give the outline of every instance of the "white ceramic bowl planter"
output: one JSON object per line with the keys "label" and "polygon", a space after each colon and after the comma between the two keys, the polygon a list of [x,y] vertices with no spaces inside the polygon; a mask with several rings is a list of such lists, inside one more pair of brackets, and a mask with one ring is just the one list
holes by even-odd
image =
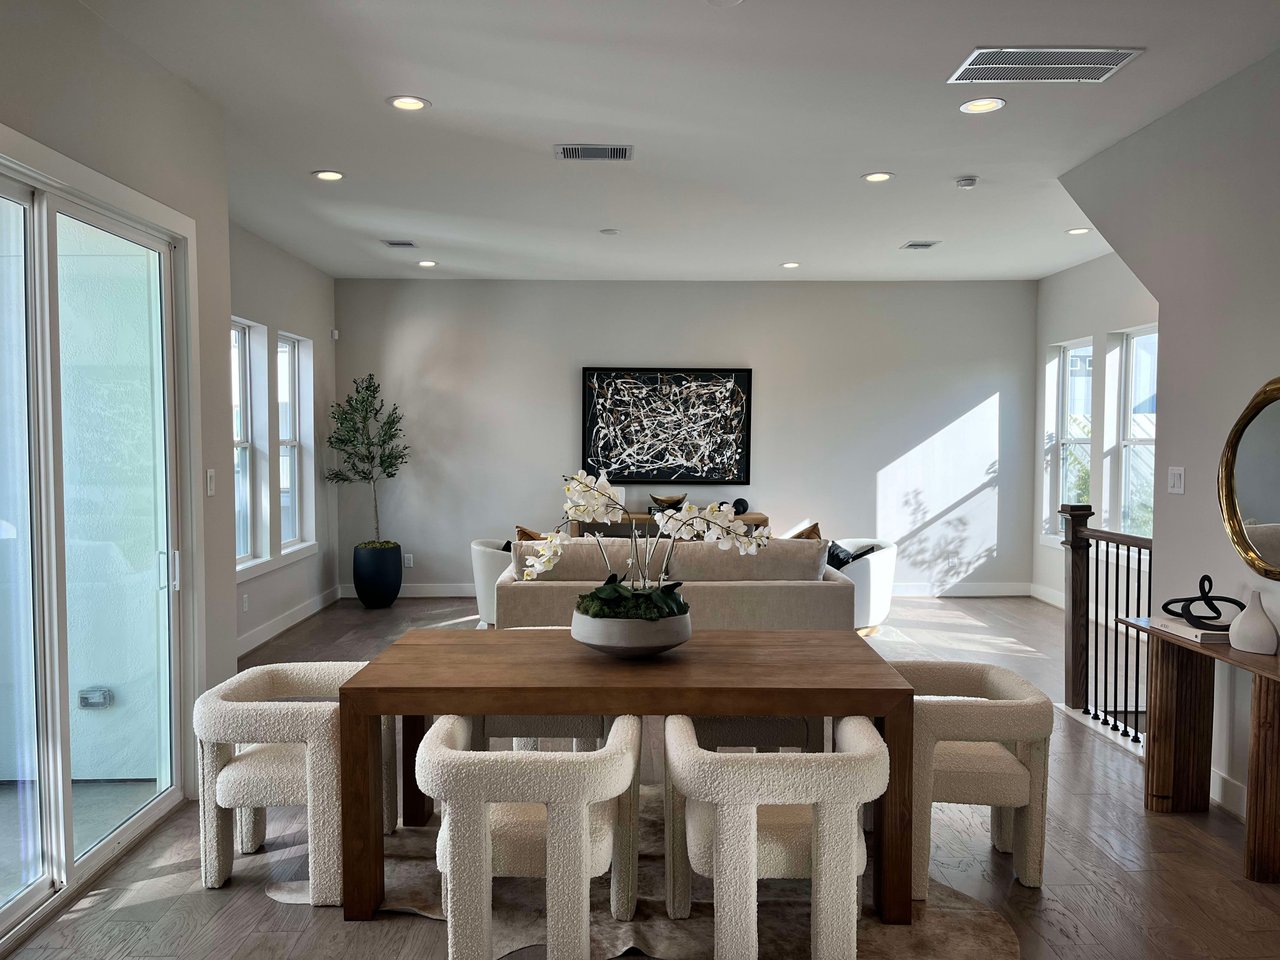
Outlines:
{"label": "white ceramic bowl planter", "polygon": [[620,658],[639,658],[657,655],[684,644],[691,638],[691,622],[689,613],[655,620],[607,618],[594,618],[575,611],[572,616],[571,634],[575,640],[593,649]]}

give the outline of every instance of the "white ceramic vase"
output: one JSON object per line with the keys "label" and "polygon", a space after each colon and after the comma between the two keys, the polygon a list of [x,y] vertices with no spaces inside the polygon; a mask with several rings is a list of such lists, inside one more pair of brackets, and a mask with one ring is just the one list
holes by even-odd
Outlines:
{"label": "white ceramic vase", "polygon": [[1263,606],[1260,593],[1253,590],[1247,607],[1231,623],[1229,627],[1230,646],[1243,652],[1266,655],[1276,655],[1280,639],[1275,626],[1267,614]]}
{"label": "white ceramic vase", "polygon": [[657,620],[593,618],[574,610],[571,624],[571,634],[575,640],[591,648],[616,657],[630,659],[657,655],[685,643],[691,636],[691,624],[689,614],[664,618]]}

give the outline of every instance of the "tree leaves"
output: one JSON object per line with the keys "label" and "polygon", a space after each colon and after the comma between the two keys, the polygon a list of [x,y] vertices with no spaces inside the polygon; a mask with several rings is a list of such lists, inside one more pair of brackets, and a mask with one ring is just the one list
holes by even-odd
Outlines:
{"label": "tree leaves", "polygon": [[380,396],[381,386],[371,373],[352,381],[355,389],[345,400],[331,404],[330,418],[334,427],[326,444],[340,456],[341,466],[326,472],[325,479],[332,483],[375,483],[381,479],[394,477],[398,471],[410,458],[410,447],[403,442],[403,416],[394,403],[384,416],[385,403]]}

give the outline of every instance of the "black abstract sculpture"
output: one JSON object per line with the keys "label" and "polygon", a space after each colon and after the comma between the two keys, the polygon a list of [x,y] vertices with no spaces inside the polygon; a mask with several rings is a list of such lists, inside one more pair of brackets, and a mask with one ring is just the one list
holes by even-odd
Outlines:
{"label": "black abstract sculpture", "polygon": [[[1213,581],[1210,575],[1204,573],[1199,580],[1199,594],[1195,596],[1167,600],[1162,605],[1163,612],[1170,616],[1185,620],[1188,624],[1202,630],[1212,630],[1226,626],[1222,619],[1223,613],[1218,604],[1223,603],[1232,605],[1243,611],[1246,605],[1233,597],[1212,595]],[[1192,608],[1195,603],[1203,603],[1209,616],[1199,616]]]}

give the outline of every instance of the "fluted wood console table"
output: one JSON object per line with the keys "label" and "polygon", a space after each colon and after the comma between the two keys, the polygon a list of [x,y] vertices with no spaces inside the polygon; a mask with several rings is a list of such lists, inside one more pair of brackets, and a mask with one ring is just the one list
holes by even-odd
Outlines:
{"label": "fluted wood console table", "polygon": [[1253,673],[1250,753],[1247,784],[1245,878],[1266,883],[1280,883],[1280,657],[1243,653],[1224,643],[1201,644],[1152,625],[1149,618],[1121,618],[1118,622],[1148,635],[1148,724],[1145,771],[1145,808],[1157,812],[1204,811],[1209,807],[1214,661],[1220,661]]}

